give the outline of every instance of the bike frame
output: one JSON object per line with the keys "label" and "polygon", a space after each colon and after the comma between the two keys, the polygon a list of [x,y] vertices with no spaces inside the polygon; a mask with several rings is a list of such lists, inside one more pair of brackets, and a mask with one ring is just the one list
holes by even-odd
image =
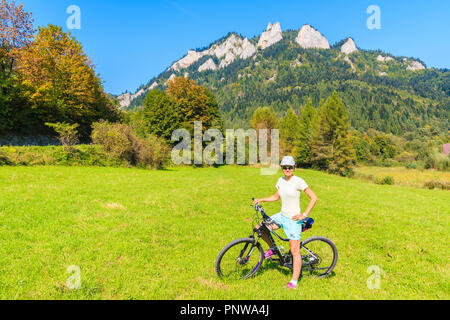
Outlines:
{"label": "bike frame", "polygon": [[[275,249],[274,250],[274,252],[278,257],[278,259],[271,259],[274,261],[278,261],[280,265],[284,266],[289,262],[285,257],[280,251],[272,235],[273,234],[279,238],[281,240],[285,242],[288,242],[289,240],[283,238],[269,228],[267,226],[263,220],[261,227],[258,229],[254,229],[254,231],[250,237],[251,238],[256,240],[254,244],[258,243],[262,236],[262,232],[266,233],[270,241],[271,248]],[[255,234],[257,234],[257,238],[255,238]]]}
{"label": "bike frame", "polygon": [[[278,256],[278,259],[271,259],[274,261],[278,261],[281,266],[285,266],[290,267],[292,266],[292,261],[285,258],[289,255],[283,255],[280,251],[276,243],[272,234],[284,242],[289,242],[289,239],[285,239],[272,230],[267,226],[266,222],[270,220],[270,216],[269,218],[262,207],[258,205],[259,206],[255,206],[255,210],[260,212],[263,218],[263,220],[259,223],[260,227],[254,229],[252,235],[248,238],[255,239],[254,245],[249,254],[250,255],[262,236],[262,233],[265,232],[269,239],[271,247],[274,249],[274,253]],[[303,240],[300,244],[300,249],[304,249],[311,255],[315,256],[315,254],[307,248],[303,246]],[[302,268],[307,267],[308,264],[302,263]],[[245,252],[247,246],[246,246],[242,252]],[[255,234],[257,234],[257,238],[255,238]]]}

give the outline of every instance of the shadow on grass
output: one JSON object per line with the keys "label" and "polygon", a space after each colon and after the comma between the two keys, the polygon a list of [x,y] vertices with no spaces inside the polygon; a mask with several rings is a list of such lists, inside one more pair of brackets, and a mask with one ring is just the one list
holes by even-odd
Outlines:
{"label": "shadow on grass", "polygon": [[[262,273],[269,270],[273,270],[275,269],[284,275],[290,275],[292,274],[292,270],[286,267],[284,267],[280,266],[278,262],[267,260],[261,267],[258,273]],[[311,272],[305,268],[303,268],[301,276],[303,279],[303,277],[316,278],[318,274],[318,272]],[[336,275],[334,271],[331,272],[331,273],[324,277],[323,277],[319,279],[325,279],[332,278]]]}
{"label": "shadow on grass", "polygon": [[158,171],[163,171],[165,172],[178,171],[173,168],[160,168],[162,169],[158,169]]}
{"label": "shadow on grass", "polygon": [[285,275],[289,275],[293,272],[288,268],[280,266],[278,262],[267,260],[266,261],[261,267],[259,271],[259,273],[262,273],[269,270],[274,270],[274,269]]}
{"label": "shadow on grass", "polygon": [[[302,273],[302,277],[315,278],[317,278],[317,273],[312,273],[309,271],[305,269],[304,269]],[[333,270],[331,273],[323,277],[317,279],[327,279],[335,277],[336,274]]]}

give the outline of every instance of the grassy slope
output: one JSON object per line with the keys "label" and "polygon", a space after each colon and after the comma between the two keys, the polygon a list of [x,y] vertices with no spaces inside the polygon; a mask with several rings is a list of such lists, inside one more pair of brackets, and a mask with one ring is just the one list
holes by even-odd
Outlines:
{"label": "grassy slope", "polygon": [[[176,168],[164,171],[149,171],[132,169],[43,167],[0,167],[0,249],[0,299],[7,299],[248,299],[450,299],[449,242],[449,211],[450,195],[449,191],[417,189],[395,186],[382,186],[311,171],[299,171],[295,174],[304,178],[320,199],[312,215],[317,225],[303,236],[322,235],[331,238],[339,249],[339,260],[333,277],[321,280],[304,277],[298,290],[293,293],[282,288],[290,278],[289,271],[266,262],[263,269],[253,280],[223,284],[214,273],[215,258],[223,246],[234,239],[249,236],[251,229],[252,210],[250,198],[271,195],[281,171],[275,176],[261,176],[256,168],[228,167],[202,169]],[[372,265],[382,266],[383,272],[380,290],[368,290],[366,283],[368,277],[367,268]],[[82,290],[68,290],[65,286],[70,264],[81,267]],[[280,203],[264,204],[269,213],[279,212]],[[308,198],[302,194],[302,209],[306,207]]]}

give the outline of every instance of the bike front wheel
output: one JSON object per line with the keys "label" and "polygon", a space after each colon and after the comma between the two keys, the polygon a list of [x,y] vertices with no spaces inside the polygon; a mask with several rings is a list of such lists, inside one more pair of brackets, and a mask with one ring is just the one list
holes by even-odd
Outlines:
{"label": "bike front wheel", "polygon": [[336,265],[338,257],[338,253],[336,245],[329,239],[324,237],[312,237],[307,239],[301,243],[301,247],[306,251],[306,255],[302,255],[302,262],[303,268],[308,269],[311,273],[311,274],[320,278],[324,277],[330,274],[333,270]]}
{"label": "bike front wheel", "polygon": [[216,260],[215,267],[217,275],[224,280],[234,280],[247,279],[255,275],[261,266],[264,259],[264,252],[260,243],[251,238],[242,238],[234,241],[225,246],[219,254]]}

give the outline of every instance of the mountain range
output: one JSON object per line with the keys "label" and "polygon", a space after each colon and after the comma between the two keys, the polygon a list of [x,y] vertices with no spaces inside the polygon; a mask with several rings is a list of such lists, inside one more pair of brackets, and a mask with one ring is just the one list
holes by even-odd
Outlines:
{"label": "mountain range", "polygon": [[140,107],[146,94],[151,90],[157,88],[163,90],[167,87],[167,81],[177,76],[187,76],[210,89],[216,96],[224,116],[226,127],[248,127],[250,118],[257,107],[272,106],[278,116],[282,116],[290,106],[297,110],[311,98],[316,107],[334,91],[338,91],[349,111],[352,127],[364,130],[370,128],[398,134],[404,131],[412,131],[427,124],[435,126],[440,131],[448,130],[450,106],[450,70],[427,68],[423,62],[415,58],[394,56],[379,50],[365,50],[358,48],[353,38],[350,37],[331,45],[324,35],[310,25],[303,25],[300,30],[290,30],[282,31],[280,23],[269,24],[266,30],[259,36],[249,39],[237,33],[233,32],[204,48],[189,51],[184,57],[176,61],[159,75],[138,89],[134,94],[126,93],[118,96],[121,109],[132,109]]}

